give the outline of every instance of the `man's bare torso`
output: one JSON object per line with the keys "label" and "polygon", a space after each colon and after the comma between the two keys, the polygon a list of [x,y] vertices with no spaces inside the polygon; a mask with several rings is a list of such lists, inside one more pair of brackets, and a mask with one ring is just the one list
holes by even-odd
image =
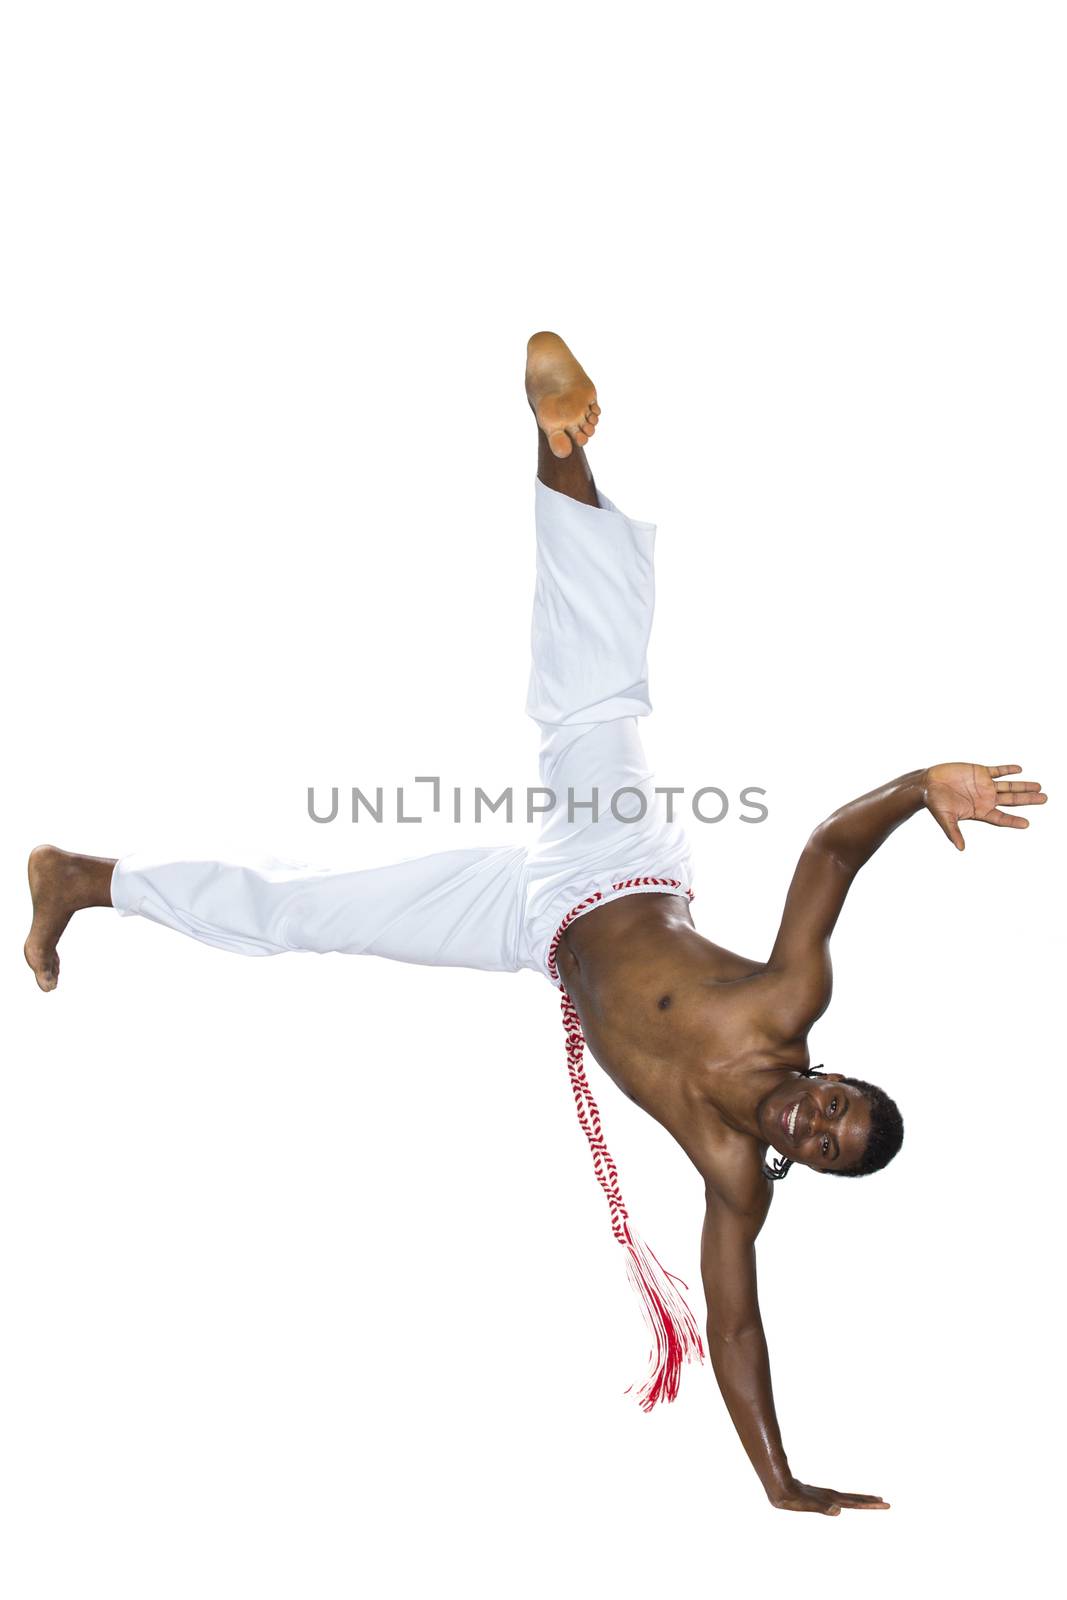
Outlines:
{"label": "man's bare torso", "polygon": [[556,956],[560,974],[578,1011],[589,1051],[614,1082],[634,1101],[666,1127],[703,1172],[714,1171],[740,1203],[749,1198],[753,1185],[761,1185],[765,1145],[746,1130],[761,1099],[788,1075],[809,1065],[808,1048],[802,1039],[783,1044],[767,1021],[768,988],[776,981],[766,965],[735,954],[702,937],[694,928],[687,901],[676,895],[640,894],[622,897],[579,918],[564,935]]}

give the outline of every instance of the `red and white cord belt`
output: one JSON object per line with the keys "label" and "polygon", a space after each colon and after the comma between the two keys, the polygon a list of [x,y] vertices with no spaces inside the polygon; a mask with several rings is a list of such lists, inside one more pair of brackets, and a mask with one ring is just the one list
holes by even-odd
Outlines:
{"label": "red and white cord belt", "polygon": [[[640,1297],[652,1339],[649,1372],[636,1397],[647,1413],[660,1401],[671,1402],[677,1397],[682,1361],[704,1360],[704,1346],[694,1317],[680,1290],[688,1286],[667,1271],[640,1238],[632,1225],[621,1193],[616,1166],[604,1139],[598,1107],[587,1078],[584,1061],[585,1042],[578,1013],[559,976],[555,958],[561,938],[573,921],[605,898],[599,890],[568,911],[553,938],[547,955],[547,967],[560,990],[568,1070],[579,1123],[590,1147],[595,1175],[608,1201],[613,1235],[626,1252],[627,1271],[631,1284]],[[612,885],[612,891],[650,888],[681,889],[680,880],[638,876]]]}

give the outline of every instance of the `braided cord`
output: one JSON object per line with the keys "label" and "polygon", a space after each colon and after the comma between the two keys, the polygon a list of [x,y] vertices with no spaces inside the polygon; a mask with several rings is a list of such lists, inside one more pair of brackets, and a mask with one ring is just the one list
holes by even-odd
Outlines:
{"label": "braided cord", "polygon": [[[603,1135],[599,1109],[587,1078],[584,1056],[584,1036],[578,1011],[559,977],[555,959],[561,937],[573,921],[604,898],[599,890],[568,912],[551,942],[546,965],[561,992],[561,1011],[565,1034],[568,1072],[579,1124],[589,1144],[595,1175],[608,1203],[613,1234],[626,1251],[628,1276],[639,1297],[652,1337],[649,1374],[638,1390],[636,1399],[647,1413],[660,1401],[672,1401],[677,1395],[682,1362],[704,1359],[703,1345],[696,1322],[678,1286],[686,1286],[666,1270],[633,1230],[621,1191],[616,1166]],[[634,888],[682,888],[679,880],[643,877],[625,880],[612,886],[615,891]]]}

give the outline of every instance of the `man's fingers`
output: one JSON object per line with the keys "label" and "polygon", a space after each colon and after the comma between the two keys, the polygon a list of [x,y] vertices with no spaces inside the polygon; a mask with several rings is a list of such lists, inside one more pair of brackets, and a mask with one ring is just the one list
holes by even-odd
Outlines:
{"label": "man's fingers", "polygon": [[1009,774],[1016,774],[1022,771],[1022,767],[1017,764],[1006,764],[1008,765],[993,766],[986,768],[992,778],[998,778],[1003,777]]}
{"label": "man's fingers", "polygon": [[1027,818],[1011,815],[994,807],[981,819],[998,826],[1003,826],[1026,829],[1029,825]]}
{"label": "man's fingers", "polygon": [[1013,806],[1043,804],[1048,798],[1038,783],[1024,785],[1020,784],[999,784],[995,785],[998,806]]}
{"label": "man's fingers", "polygon": [[820,1487],[800,1484],[796,1485],[801,1492],[794,1496],[773,1502],[781,1509],[804,1512],[814,1512],[835,1516],[843,1509],[889,1509],[888,1503],[878,1496],[848,1493]]}

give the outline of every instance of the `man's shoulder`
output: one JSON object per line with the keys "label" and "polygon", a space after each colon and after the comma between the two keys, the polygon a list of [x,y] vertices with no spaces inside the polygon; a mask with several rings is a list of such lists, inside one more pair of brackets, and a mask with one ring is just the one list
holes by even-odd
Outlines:
{"label": "man's shoulder", "polygon": [[764,1173],[764,1155],[762,1145],[749,1135],[736,1132],[720,1123],[720,1127],[706,1142],[700,1167],[709,1198],[739,1217],[747,1219],[757,1232],[766,1217],[773,1191],[773,1184]]}

